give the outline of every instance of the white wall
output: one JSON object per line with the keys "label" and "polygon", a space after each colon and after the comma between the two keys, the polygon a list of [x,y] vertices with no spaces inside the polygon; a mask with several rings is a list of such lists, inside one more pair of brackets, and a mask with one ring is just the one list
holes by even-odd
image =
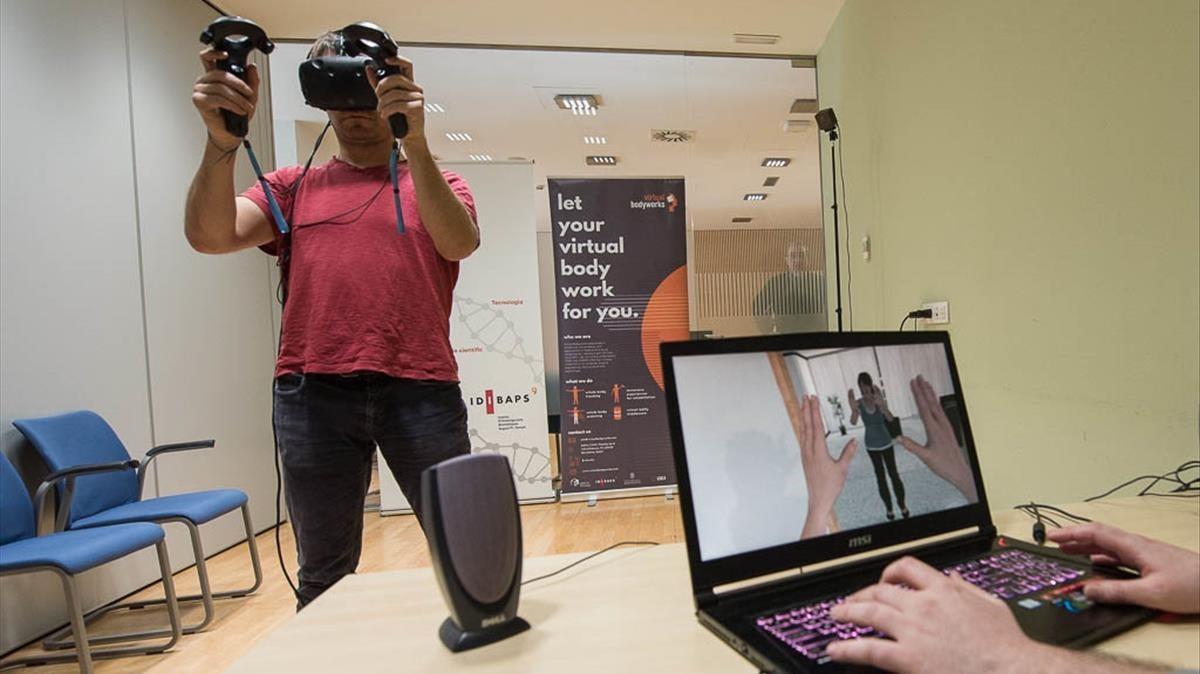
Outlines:
{"label": "white wall", "polygon": [[712,559],[799,540],[804,524],[808,496],[796,437],[766,353],[752,353],[692,356],[675,358],[674,366],[682,426],[702,558]]}
{"label": "white wall", "polygon": [[[197,35],[216,14],[198,0],[4,1],[0,6],[0,194],[0,446],[32,485],[46,473],[43,465],[10,424],[12,419],[82,408],[94,409],[108,419],[136,458],[154,443],[217,437],[218,447],[196,456],[174,455],[160,458],[159,483],[148,485],[149,496],[226,485],[248,490],[259,527],[268,525],[274,486],[270,424],[271,329],[268,261],[255,252],[220,259],[200,257],[187,247],[181,231],[185,190],[200,155],[205,133],[189,101],[190,84],[200,72]],[[52,576],[40,575],[0,580],[0,653],[67,621],[59,584]],[[84,574],[82,587],[85,606],[99,605],[152,581],[157,574],[152,552]],[[233,543],[240,523],[232,518],[209,527],[204,538],[210,552]],[[183,537],[172,531],[172,559],[177,567],[191,562]],[[72,47],[67,52],[44,49],[45,35],[54,35]]]}

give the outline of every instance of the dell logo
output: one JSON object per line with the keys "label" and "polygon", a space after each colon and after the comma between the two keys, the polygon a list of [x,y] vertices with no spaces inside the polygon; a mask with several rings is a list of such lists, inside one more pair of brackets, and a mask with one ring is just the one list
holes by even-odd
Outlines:
{"label": "dell logo", "polygon": [[506,622],[506,617],[502,613],[494,616],[486,618],[482,621],[481,625],[483,628],[487,628],[496,625]]}
{"label": "dell logo", "polygon": [[856,548],[870,545],[872,541],[872,536],[869,534],[860,536],[849,538],[849,548]]}

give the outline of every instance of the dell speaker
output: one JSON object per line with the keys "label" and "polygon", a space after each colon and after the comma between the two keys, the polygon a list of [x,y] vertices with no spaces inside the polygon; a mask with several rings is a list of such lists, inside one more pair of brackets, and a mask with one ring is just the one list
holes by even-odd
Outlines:
{"label": "dell speaker", "polygon": [[453,458],[426,469],[422,475],[422,495],[425,526],[434,572],[451,614],[439,628],[439,636],[448,649],[457,652],[493,643],[529,629],[529,623],[517,616],[522,564],[522,534],[515,487],[507,458],[498,454],[477,454]]}

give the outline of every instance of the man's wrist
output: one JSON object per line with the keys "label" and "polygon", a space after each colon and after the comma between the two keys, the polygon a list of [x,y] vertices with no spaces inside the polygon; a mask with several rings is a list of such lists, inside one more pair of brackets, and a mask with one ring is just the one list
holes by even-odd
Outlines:
{"label": "man's wrist", "polygon": [[416,160],[432,160],[432,154],[429,147],[427,139],[423,134],[410,134],[403,139],[403,145],[406,157],[411,161]]}

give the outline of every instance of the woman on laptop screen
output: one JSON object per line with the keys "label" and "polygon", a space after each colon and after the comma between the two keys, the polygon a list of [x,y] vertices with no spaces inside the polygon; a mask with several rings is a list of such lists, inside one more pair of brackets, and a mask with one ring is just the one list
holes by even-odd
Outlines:
{"label": "woman on laptop screen", "polygon": [[902,516],[907,519],[911,514],[905,504],[905,488],[896,466],[894,446],[889,426],[898,420],[888,407],[886,400],[879,388],[874,385],[871,375],[865,371],[858,374],[857,381],[863,399],[856,398],[853,388],[848,390],[851,412],[851,426],[856,425],[861,416],[865,429],[865,445],[873,467],[880,497],[885,506],[887,520],[893,520],[895,516],[887,479],[890,478]]}

